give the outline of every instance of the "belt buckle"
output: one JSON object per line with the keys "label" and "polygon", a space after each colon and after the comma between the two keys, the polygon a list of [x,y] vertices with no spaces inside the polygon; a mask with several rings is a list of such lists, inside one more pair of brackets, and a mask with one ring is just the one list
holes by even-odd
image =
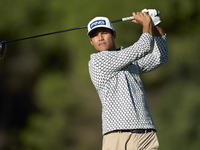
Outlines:
{"label": "belt buckle", "polygon": [[153,131],[150,129],[135,129],[131,131],[133,132],[131,133],[147,133]]}

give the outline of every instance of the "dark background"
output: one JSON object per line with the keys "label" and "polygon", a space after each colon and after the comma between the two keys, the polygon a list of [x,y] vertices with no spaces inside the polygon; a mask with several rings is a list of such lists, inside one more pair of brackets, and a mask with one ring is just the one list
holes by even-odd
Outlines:
{"label": "dark background", "polygon": [[[5,58],[0,63],[0,149],[5,150],[53,150],[57,149],[62,150],[94,150],[101,149],[101,104],[88,74],[88,62],[92,53],[96,52],[90,44],[87,34],[87,29],[72,31],[8,44]],[[169,52],[169,62],[156,70],[141,76],[144,84],[148,101],[157,130],[161,150],[196,150],[200,148],[199,142],[200,138],[200,121],[199,117],[200,113],[200,85],[199,87],[200,80],[199,75],[200,71],[200,33],[200,1],[196,0],[142,0],[138,1],[134,0],[109,0],[95,1],[89,0],[85,1],[81,0],[68,1],[60,0],[22,0],[18,1],[8,0],[0,0],[0,19],[0,41],[6,40],[7,41],[30,36],[77,27],[86,25],[93,18],[97,16],[105,16],[112,20],[119,19],[125,17],[131,16],[133,11],[140,11],[145,8],[155,8],[161,12],[162,25],[167,36]],[[126,47],[137,41],[141,34],[142,30],[141,26],[128,21],[113,24],[117,34],[116,43],[118,48],[121,46]]]}

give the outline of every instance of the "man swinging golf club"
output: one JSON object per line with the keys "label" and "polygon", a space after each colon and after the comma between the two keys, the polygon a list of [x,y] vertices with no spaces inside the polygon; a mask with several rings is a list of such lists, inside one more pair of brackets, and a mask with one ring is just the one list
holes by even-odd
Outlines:
{"label": "man swinging golf club", "polygon": [[[155,9],[144,9],[142,12],[132,13],[134,18],[133,22],[143,26],[142,34],[139,39],[139,40],[129,47],[125,48],[116,49],[115,43],[116,33],[111,22],[105,17],[96,17],[89,22],[88,26],[88,33],[90,42],[98,52],[91,55],[89,63],[89,71],[91,79],[96,89],[102,104],[102,118],[103,140],[102,150],[134,150],[139,149],[144,150],[157,150],[159,146],[156,133],[156,129],[154,125],[146,99],[142,82],[140,78],[140,74],[148,72],[160,66],[168,61],[168,49],[166,40],[166,36],[160,24],[161,21]],[[153,35],[154,37],[154,46],[151,54],[150,51],[153,44]],[[152,28],[154,29],[152,34]]]}

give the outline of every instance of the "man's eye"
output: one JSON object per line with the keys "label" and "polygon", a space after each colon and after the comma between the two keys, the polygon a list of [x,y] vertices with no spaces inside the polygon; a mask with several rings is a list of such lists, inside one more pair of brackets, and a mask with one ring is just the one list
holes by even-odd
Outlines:
{"label": "man's eye", "polygon": [[93,38],[97,36],[97,34],[93,34],[89,37]]}

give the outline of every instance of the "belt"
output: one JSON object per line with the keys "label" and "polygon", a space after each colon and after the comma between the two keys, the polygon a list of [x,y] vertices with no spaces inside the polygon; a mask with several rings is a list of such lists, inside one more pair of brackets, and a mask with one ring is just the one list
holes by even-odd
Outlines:
{"label": "belt", "polygon": [[137,133],[144,133],[153,132],[151,131],[156,132],[156,130],[154,129],[134,129],[132,130],[117,130],[106,133],[106,134],[113,133],[122,133],[126,132]]}

